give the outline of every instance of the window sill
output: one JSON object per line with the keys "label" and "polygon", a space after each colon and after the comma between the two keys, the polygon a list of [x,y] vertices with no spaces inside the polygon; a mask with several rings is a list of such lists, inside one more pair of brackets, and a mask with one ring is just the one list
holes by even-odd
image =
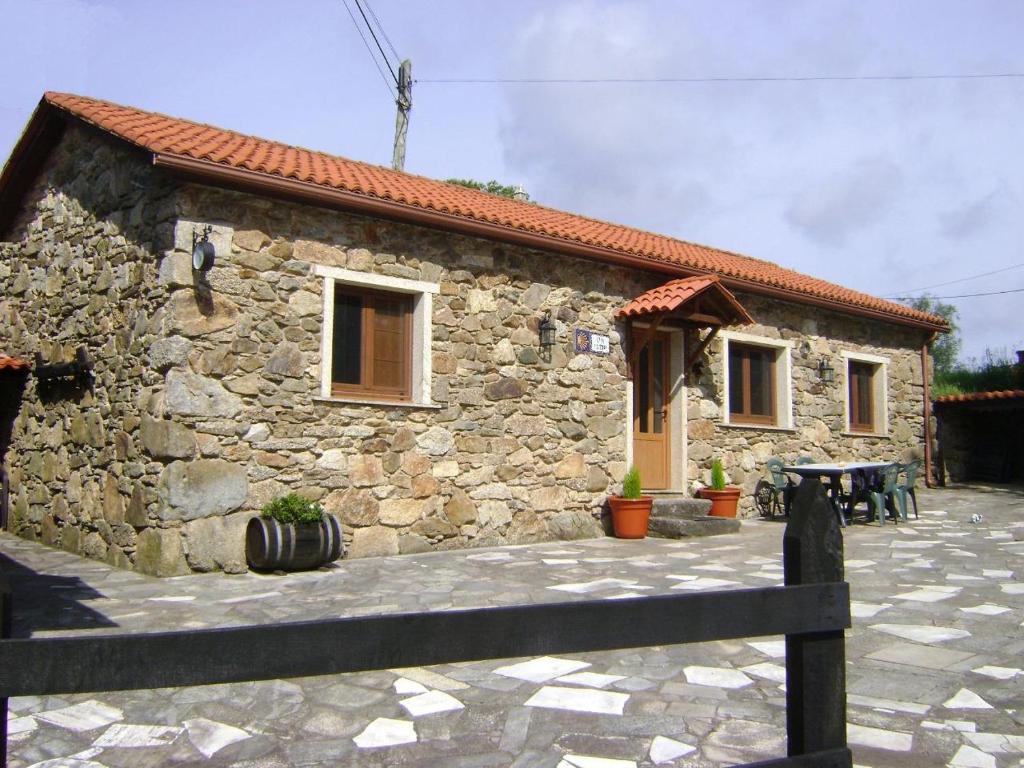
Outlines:
{"label": "window sill", "polygon": [[347,406],[359,405],[389,408],[419,409],[426,410],[441,410],[444,406],[437,404],[429,404],[406,401],[384,400],[316,396],[312,398],[314,402],[328,405]]}
{"label": "window sill", "polygon": [[788,433],[794,433],[797,431],[795,428],[764,424],[753,424],[729,422],[720,422],[719,425],[726,428],[735,429],[740,429],[756,431],[764,431]]}
{"label": "window sill", "polygon": [[863,432],[846,430],[840,433],[844,437],[865,438],[886,438],[889,436],[887,432]]}

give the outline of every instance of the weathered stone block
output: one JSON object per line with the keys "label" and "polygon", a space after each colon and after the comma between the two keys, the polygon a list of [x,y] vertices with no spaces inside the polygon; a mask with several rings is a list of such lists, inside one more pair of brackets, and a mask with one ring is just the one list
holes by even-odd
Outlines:
{"label": "weathered stone block", "polygon": [[202,336],[234,326],[238,316],[238,306],[233,302],[218,292],[206,297],[198,297],[193,289],[174,291],[167,305],[169,332],[189,337]]}
{"label": "weathered stone block", "polygon": [[346,449],[335,448],[325,450],[321,456],[316,460],[316,466],[320,469],[344,472],[348,465],[348,456],[350,451]]}
{"label": "weathered stone block", "polygon": [[484,394],[487,399],[492,400],[502,400],[522,397],[530,388],[530,384],[524,380],[507,377],[503,377],[496,381],[488,384],[484,388]]}
{"label": "weathered stone block", "polygon": [[299,239],[294,243],[293,255],[294,259],[332,266],[346,266],[347,258],[343,249],[315,241]]}
{"label": "weathered stone block", "polygon": [[378,556],[386,556],[399,554],[398,533],[395,529],[384,526],[374,526],[365,528],[359,528],[353,531],[353,537],[351,546],[348,551],[350,558],[354,558]]}
{"label": "weathered stone block", "polygon": [[150,364],[156,370],[162,372],[171,367],[185,365],[192,348],[192,342],[181,336],[172,336],[156,339],[149,347]]}
{"label": "weathered stone block", "polygon": [[159,492],[162,504],[158,514],[162,520],[191,520],[216,515],[222,515],[239,508],[245,503],[248,491],[248,482],[244,467],[219,459],[202,459],[192,462],[175,461],[167,466],[161,475],[159,486]]}
{"label": "weathered stone block", "polygon": [[264,374],[269,374],[290,377],[301,377],[305,371],[306,365],[306,356],[294,342],[282,342],[275,349],[264,366]]}
{"label": "weathered stone block", "polygon": [[149,528],[138,535],[135,562],[136,570],[149,575],[163,577],[183,575],[190,571],[184,555],[180,532],[175,529]]}
{"label": "weathered stone block", "polygon": [[353,486],[362,487],[371,487],[381,484],[384,479],[383,466],[380,458],[373,455],[357,455],[350,461],[348,473],[349,480]]}
{"label": "weathered stone block", "polygon": [[179,252],[169,252],[161,259],[158,270],[158,284],[174,288],[190,287],[193,283],[193,275],[191,253]]}
{"label": "weathered stone block", "polygon": [[234,232],[232,239],[232,243],[239,248],[250,251],[258,251],[270,244],[271,240],[265,233],[259,230],[254,229],[252,230],[241,230]]}
{"label": "weathered stone block", "polygon": [[379,502],[367,490],[354,489],[334,490],[324,498],[323,503],[325,511],[338,517],[345,527],[355,528],[376,525],[379,521]]}
{"label": "weathered stone block", "polygon": [[429,455],[434,456],[444,455],[453,449],[455,443],[453,434],[442,426],[434,426],[418,436],[416,442],[420,450]]}
{"label": "weathered stone block", "polygon": [[323,310],[322,298],[308,291],[300,290],[293,293],[288,300],[289,307],[300,317],[309,316],[320,315]]}
{"label": "weathered stone block", "polygon": [[166,390],[164,400],[165,407],[168,412],[182,415],[206,417],[234,417],[242,410],[242,400],[236,395],[227,391],[218,381],[185,371],[171,370],[166,375]]}
{"label": "weathered stone block", "polygon": [[408,533],[399,536],[399,554],[415,554],[433,551],[433,548],[427,538],[417,534]]}
{"label": "weathered stone block", "polygon": [[143,446],[145,450],[151,457],[159,459],[166,458],[190,458],[196,454],[196,438],[191,429],[179,423],[166,420],[158,420],[144,414],[141,421],[140,430]]}
{"label": "weathered stone block", "polygon": [[183,526],[184,548],[188,564],[193,570],[205,572],[220,569],[238,572],[240,566],[244,569],[245,559],[245,531],[249,520],[255,515],[251,512],[242,512],[221,517],[208,518],[191,521]]}
{"label": "weathered stone block", "polygon": [[584,462],[584,457],[578,453],[571,453],[561,460],[555,467],[554,473],[556,478],[561,479],[580,478],[586,473],[586,466]]}
{"label": "weathered stone block", "polygon": [[590,514],[583,511],[578,510],[559,513],[547,521],[548,531],[551,537],[561,540],[567,540],[593,538],[603,536],[604,532],[599,522]]}
{"label": "weathered stone block", "polygon": [[568,500],[568,493],[567,489],[561,486],[547,486],[531,491],[529,495],[531,507],[536,511],[559,510],[564,509]]}
{"label": "weathered stone block", "polygon": [[380,522],[385,525],[400,527],[408,526],[427,516],[437,508],[436,499],[386,499],[380,502],[379,515]]}

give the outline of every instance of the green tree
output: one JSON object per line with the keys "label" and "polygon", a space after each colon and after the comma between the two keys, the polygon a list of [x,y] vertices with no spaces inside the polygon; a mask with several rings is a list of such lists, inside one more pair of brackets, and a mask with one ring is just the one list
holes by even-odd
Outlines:
{"label": "green tree", "polygon": [[908,300],[907,304],[914,309],[940,316],[948,322],[950,329],[948,333],[940,334],[931,345],[930,350],[934,364],[935,379],[937,384],[946,376],[958,368],[958,357],[961,347],[960,330],[958,324],[958,310],[954,305],[945,303],[928,294],[924,294],[920,297]]}
{"label": "green tree", "polygon": [[517,187],[513,185],[504,185],[497,181],[492,179],[486,183],[470,179],[449,178],[445,180],[448,183],[455,184],[511,199],[514,199]]}

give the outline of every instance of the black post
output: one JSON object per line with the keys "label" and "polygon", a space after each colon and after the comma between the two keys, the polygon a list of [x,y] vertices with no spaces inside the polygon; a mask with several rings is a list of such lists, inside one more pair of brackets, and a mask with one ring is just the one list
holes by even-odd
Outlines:
{"label": "black post", "polygon": [[[9,638],[11,633],[11,598],[9,585],[6,578],[0,573],[0,640]],[[8,698],[4,697],[0,699],[0,768],[6,768],[7,764],[8,706]]]}
{"label": "black post", "polygon": [[[786,635],[788,755],[792,757],[834,750],[845,750],[845,758],[838,765],[852,766],[852,756],[847,748],[846,733],[846,700],[844,631],[838,630],[817,633]],[[844,580],[843,541],[834,509],[819,481],[815,479],[804,479],[797,488],[783,542],[785,584],[789,586],[825,582],[840,582]]]}

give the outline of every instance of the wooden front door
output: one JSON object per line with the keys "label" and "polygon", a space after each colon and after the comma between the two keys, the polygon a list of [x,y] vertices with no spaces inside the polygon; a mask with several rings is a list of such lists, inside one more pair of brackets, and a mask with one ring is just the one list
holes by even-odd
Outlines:
{"label": "wooden front door", "polygon": [[[634,372],[633,407],[633,463],[639,469],[644,489],[663,490],[670,487],[670,467],[669,393],[670,347],[668,334],[657,333],[639,354]],[[643,329],[639,329],[634,337],[634,343],[638,343],[645,333]]]}

